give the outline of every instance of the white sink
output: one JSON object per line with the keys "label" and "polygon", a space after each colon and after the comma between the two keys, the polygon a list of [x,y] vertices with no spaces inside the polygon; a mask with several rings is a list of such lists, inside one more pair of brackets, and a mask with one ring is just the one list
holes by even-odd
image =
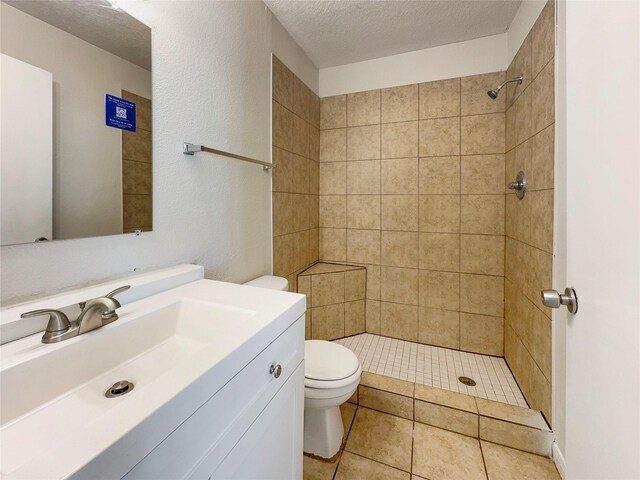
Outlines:
{"label": "white sink", "polygon": [[[229,380],[234,373],[232,366],[257,354],[271,335],[293,322],[304,313],[304,296],[206,280],[201,280],[127,305],[118,310],[121,319],[105,327],[57,344],[41,344],[39,334],[0,346],[2,365],[0,372],[0,435],[3,478],[63,478],[68,477],[99,456],[124,436],[144,432],[136,446],[143,456]],[[121,397],[107,398],[105,393],[111,385],[120,380],[132,381],[134,388]],[[134,465],[122,465],[123,475]]]}
{"label": "white sink", "polygon": [[[157,379],[181,362],[188,362],[205,348],[215,346],[218,352],[224,352],[230,344],[225,342],[231,332],[256,312],[199,301],[181,299],[169,305],[142,315],[134,321],[122,323],[121,328],[105,328],[66,344],[60,344],[63,348],[54,349],[40,348],[43,354],[13,365],[3,365],[0,376],[0,427],[26,414],[55,400],[55,409],[73,408],[78,415],[77,407],[86,411],[88,417],[97,409],[108,407],[113,403],[104,396],[105,391],[115,382],[125,379],[132,382],[138,390]],[[79,398],[83,400],[80,405],[74,405]]]}

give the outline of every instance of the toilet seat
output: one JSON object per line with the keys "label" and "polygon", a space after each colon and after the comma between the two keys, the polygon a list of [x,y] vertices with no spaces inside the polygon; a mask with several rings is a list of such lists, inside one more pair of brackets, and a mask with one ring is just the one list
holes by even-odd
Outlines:
{"label": "toilet seat", "polygon": [[[361,368],[359,368],[354,374],[347,378],[335,381],[321,381],[305,378],[305,396],[314,397],[318,397],[337,396],[341,395],[342,390],[347,390],[358,385],[361,374]],[[312,390],[317,392],[315,394],[309,391]]]}
{"label": "toilet seat", "polygon": [[321,340],[306,340],[305,345],[305,387],[316,389],[334,389],[349,385],[359,380],[361,369],[357,356],[349,349],[339,344]]}

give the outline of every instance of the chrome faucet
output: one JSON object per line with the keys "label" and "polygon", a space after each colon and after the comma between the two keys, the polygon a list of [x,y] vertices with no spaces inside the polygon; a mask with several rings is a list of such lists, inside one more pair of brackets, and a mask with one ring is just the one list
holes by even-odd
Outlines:
{"label": "chrome faucet", "polygon": [[113,322],[119,318],[115,311],[122,306],[114,296],[130,288],[130,284],[116,289],[104,296],[95,298],[79,304],[81,311],[79,315],[75,321],[70,322],[66,314],[58,310],[50,309],[44,309],[27,312],[22,314],[20,318],[29,318],[49,314],[49,320],[44,334],[42,338],[42,343],[56,343],[91,331]]}
{"label": "chrome faucet", "polygon": [[78,335],[82,334],[101,327],[118,319],[116,309],[122,305],[113,297],[131,287],[127,285],[114,290],[103,297],[95,298],[83,303],[81,312],[76,321],[79,329]]}

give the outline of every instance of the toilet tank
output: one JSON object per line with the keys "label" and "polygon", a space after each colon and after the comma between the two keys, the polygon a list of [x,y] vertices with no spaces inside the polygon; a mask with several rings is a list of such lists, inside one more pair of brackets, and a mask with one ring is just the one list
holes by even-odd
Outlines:
{"label": "toilet tank", "polygon": [[254,279],[250,281],[245,283],[245,285],[276,290],[287,291],[288,289],[288,280],[282,277],[266,275]]}

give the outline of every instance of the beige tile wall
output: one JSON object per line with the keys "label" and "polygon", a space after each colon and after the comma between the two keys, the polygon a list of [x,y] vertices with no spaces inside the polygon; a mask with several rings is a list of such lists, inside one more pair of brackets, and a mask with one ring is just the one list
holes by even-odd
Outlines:
{"label": "beige tile wall", "polygon": [[551,422],[551,311],[540,303],[540,290],[552,286],[553,219],[554,213],[554,70],[554,4],[550,1],[545,7],[507,71],[509,78],[522,74],[526,77],[522,85],[511,84],[507,91],[506,134],[506,182],[514,180],[517,172],[523,169],[529,184],[524,200],[518,200],[512,190],[506,193],[505,324],[505,357],[532,408],[540,410]]}
{"label": "beige tile wall", "polygon": [[319,123],[320,117],[319,98],[277,58],[273,56],[272,73],[272,160],[274,164],[272,183],[273,246],[273,263],[274,275],[286,277],[292,291],[296,291],[296,273],[317,261],[319,257]]}
{"label": "beige tile wall", "polygon": [[505,95],[492,102],[485,93],[505,79],[505,71],[488,74],[322,98],[320,112],[320,260],[354,263],[367,266],[366,331],[378,334],[452,348],[495,355],[503,355],[505,192],[504,185]]}
{"label": "beige tile wall", "polygon": [[355,267],[346,265],[322,263],[321,262],[298,274],[297,292],[305,294],[307,298],[306,327],[306,339],[332,340],[365,332],[365,307],[366,269],[362,267]]}
{"label": "beige tile wall", "polygon": [[152,231],[152,134],[151,111],[151,100],[142,97],[122,89],[121,97],[136,104],[136,132],[122,131],[122,173],[123,215],[123,233],[133,232],[137,230]]}

